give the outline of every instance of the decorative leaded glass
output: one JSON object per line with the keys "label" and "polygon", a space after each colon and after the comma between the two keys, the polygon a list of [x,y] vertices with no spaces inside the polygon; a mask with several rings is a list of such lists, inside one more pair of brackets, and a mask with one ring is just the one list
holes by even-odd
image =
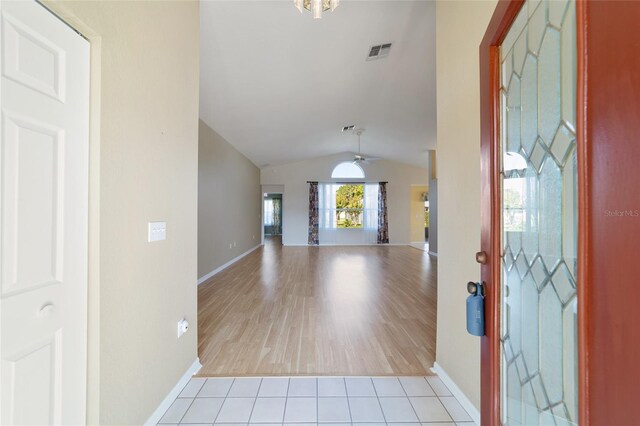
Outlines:
{"label": "decorative leaded glass", "polygon": [[502,249],[501,366],[502,423],[506,425],[577,425],[577,309],[576,286],[577,264],[577,176],[575,123],[576,109],[576,72],[575,5],[572,0],[535,1],[527,0],[501,45],[501,148],[503,163],[501,168],[502,186]]}

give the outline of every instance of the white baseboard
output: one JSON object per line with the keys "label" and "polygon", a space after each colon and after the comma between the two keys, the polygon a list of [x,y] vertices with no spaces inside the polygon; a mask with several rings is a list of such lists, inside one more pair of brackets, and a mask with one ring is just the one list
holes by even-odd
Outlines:
{"label": "white baseboard", "polygon": [[165,413],[175,400],[192,377],[194,375],[199,371],[202,366],[198,357],[196,359],[172,389],[145,423],[145,425],[154,426],[158,423]]}
{"label": "white baseboard", "polygon": [[433,256],[438,257],[438,254],[436,252],[428,251],[428,254]]}
{"label": "white baseboard", "polygon": [[380,244],[374,243],[352,243],[348,244],[340,243],[326,243],[324,244],[319,244],[319,247],[360,247],[373,246],[377,246]]}
{"label": "white baseboard", "polygon": [[467,412],[476,424],[476,425],[480,425],[480,412],[464,393],[451,378],[442,368],[436,361],[431,369],[431,371],[438,375],[438,376],[451,392],[454,396]]}
{"label": "white baseboard", "polygon": [[242,254],[234,258],[217,268],[202,277],[198,278],[197,284],[199,285],[203,283],[215,275],[233,264],[249,254],[257,249],[263,245],[259,244]]}
{"label": "white baseboard", "polygon": [[407,246],[411,244],[407,243],[391,243],[393,244],[387,243],[383,244],[371,243],[365,243],[343,244],[335,244],[331,243],[329,244],[310,245],[308,244],[282,244],[285,246],[296,247],[300,246],[309,247],[346,247],[369,246]]}

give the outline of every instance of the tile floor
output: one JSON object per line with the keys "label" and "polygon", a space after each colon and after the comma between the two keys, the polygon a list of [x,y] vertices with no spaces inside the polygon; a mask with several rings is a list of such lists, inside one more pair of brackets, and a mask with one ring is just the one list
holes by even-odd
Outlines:
{"label": "tile floor", "polygon": [[473,420],[437,376],[422,377],[309,377],[221,378],[192,378],[158,424],[203,425],[241,424],[255,426],[294,425],[299,424],[307,426],[320,423],[324,426],[352,424],[359,426],[377,426],[401,424],[405,426],[474,425]]}

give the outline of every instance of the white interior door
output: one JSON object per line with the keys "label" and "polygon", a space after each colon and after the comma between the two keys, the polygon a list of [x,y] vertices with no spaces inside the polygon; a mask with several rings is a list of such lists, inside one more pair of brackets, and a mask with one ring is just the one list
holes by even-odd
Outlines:
{"label": "white interior door", "polygon": [[34,1],[1,1],[0,5],[1,19],[0,39],[2,76],[0,83],[1,112],[0,189],[0,249],[1,387],[0,424],[81,424],[85,422],[86,390],[86,347],[88,184],[89,43],[42,6]]}

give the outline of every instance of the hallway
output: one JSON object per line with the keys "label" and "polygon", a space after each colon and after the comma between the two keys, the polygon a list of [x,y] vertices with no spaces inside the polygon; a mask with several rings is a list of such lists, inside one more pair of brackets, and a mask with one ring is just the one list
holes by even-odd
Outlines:
{"label": "hallway", "polygon": [[407,246],[295,247],[283,247],[276,238],[267,240],[265,245],[203,284],[198,289],[198,351],[202,367],[199,376],[338,375],[427,375],[435,359],[436,311],[436,261],[426,253]]}

